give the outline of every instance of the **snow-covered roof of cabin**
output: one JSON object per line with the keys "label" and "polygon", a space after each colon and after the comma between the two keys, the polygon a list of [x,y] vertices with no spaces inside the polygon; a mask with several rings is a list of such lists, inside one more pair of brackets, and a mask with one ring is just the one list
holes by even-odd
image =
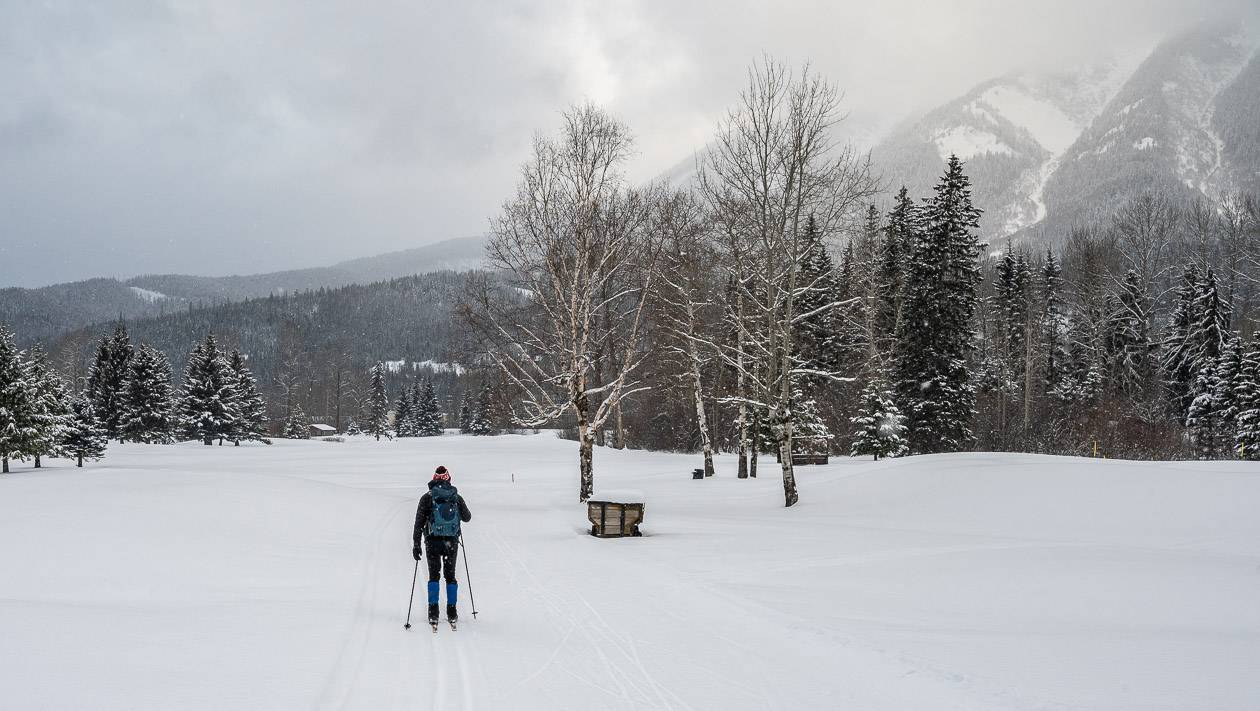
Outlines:
{"label": "snow-covered roof of cabin", "polygon": [[313,429],[321,431],[335,432],[336,428],[330,425],[324,424],[313,424],[309,426]]}

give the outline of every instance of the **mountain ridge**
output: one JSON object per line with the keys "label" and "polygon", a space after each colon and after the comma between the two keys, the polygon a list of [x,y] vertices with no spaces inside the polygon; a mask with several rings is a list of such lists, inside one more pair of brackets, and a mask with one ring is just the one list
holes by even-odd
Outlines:
{"label": "mountain ridge", "polygon": [[1163,40],[1141,56],[1122,57],[1067,72],[1015,72],[982,82],[961,96],[901,125],[871,151],[876,165],[895,187],[904,183],[915,195],[928,195],[948,154],[955,153],[966,162],[976,202],[985,209],[981,238],[991,244],[1005,239],[1040,246],[1057,243],[1082,218],[1105,219],[1135,194],[1149,190],[1165,191],[1180,200],[1206,199],[1218,201],[1236,192],[1260,190],[1260,130],[1254,117],[1260,108],[1260,52],[1255,39],[1239,28],[1200,26]]}
{"label": "mountain ridge", "polygon": [[21,345],[50,341],[60,335],[86,326],[112,320],[160,316],[179,309],[317,289],[378,282],[411,275],[447,271],[463,272],[479,269],[484,248],[484,237],[464,237],[440,241],[429,245],[344,261],[329,266],[255,274],[209,277],[178,274],[153,274],[121,279],[102,277],[32,288],[20,287],[0,288],[0,321],[14,330]]}

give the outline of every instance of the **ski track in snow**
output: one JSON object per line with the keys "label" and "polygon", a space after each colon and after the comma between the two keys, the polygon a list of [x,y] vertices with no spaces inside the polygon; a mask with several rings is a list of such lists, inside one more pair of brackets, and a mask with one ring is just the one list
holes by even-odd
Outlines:
{"label": "ski track in snow", "polygon": [[378,525],[371,535],[372,547],[368,555],[364,571],[361,575],[362,584],[349,634],[321,697],[320,708],[335,709],[346,709],[370,645],[376,625],[377,596],[376,589],[378,578],[377,570],[387,541],[385,534],[390,532],[390,526],[407,507],[406,502],[400,502],[383,514]]}

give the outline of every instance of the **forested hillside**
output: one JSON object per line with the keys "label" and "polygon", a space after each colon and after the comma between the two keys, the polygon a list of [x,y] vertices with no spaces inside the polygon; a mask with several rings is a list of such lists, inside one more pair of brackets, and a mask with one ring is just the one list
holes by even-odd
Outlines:
{"label": "forested hillside", "polygon": [[388,254],[353,260],[327,267],[238,276],[210,277],[175,274],[140,276],[124,280],[101,278],[31,289],[19,288],[0,289],[0,323],[7,323],[16,333],[19,345],[46,343],[74,329],[121,318],[129,320],[186,311],[191,307],[201,307],[248,299],[357,284],[366,284],[411,275],[442,271],[466,271],[480,267],[485,241],[480,238],[460,238]]}
{"label": "forested hillside", "polygon": [[[344,415],[352,416],[362,391],[369,366],[378,361],[391,362],[390,386],[410,381],[417,375],[432,379],[443,397],[452,394],[456,373],[440,365],[453,360],[458,324],[453,311],[467,273],[439,272],[376,283],[271,296],[238,302],[190,307],[175,313],[126,321],[132,342],[148,344],[166,354],[176,375],[184,370],[190,350],[208,334],[214,334],[225,350],[240,349],[272,407],[272,416],[281,416],[290,395],[313,418],[331,416],[340,386]],[[76,330],[58,339],[51,355],[75,379],[82,379],[99,338],[113,330],[113,324],[103,323]],[[429,361],[433,367],[409,365]]]}

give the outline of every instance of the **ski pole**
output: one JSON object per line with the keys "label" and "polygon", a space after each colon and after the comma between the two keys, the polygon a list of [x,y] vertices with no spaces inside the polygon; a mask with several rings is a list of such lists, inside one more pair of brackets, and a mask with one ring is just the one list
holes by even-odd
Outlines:
{"label": "ski pole", "polygon": [[406,623],[405,621],[404,629],[408,630],[411,628],[410,621],[410,617],[414,600],[414,594],[415,586],[418,574],[418,566],[419,562],[418,559],[415,563],[415,569],[413,573],[413,581],[411,587],[411,594],[409,598],[409,602]]}
{"label": "ski pole", "polygon": [[468,584],[469,597],[472,608],[472,614],[475,620],[477,613],[470,575],[465,546],[461,531],[459,536],[460,540],[460,546],[463,556]]}

